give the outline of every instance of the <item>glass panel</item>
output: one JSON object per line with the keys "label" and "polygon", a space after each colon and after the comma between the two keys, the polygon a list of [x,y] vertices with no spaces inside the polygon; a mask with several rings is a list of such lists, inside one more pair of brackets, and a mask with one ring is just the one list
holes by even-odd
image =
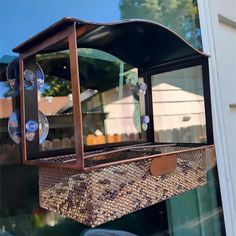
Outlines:
{"label": "glass panel", "polygon": [[202,70],[201,66],[192,67],[158,74],[152,76],[152,85],[153,107],[155,142],[161,142],[186,143],[206,143],[206,127],[204,103],[202,75]]}
{"label": "glass panel", "polygon": [[[28,157],[33,158],[42,156],[59,155],[57,151],[54,155],[54,150],[62,150],[67,152],[74,152],[74,136],[73,113],[72,88],[71,87],[70,68],[69,55],[68,51],[60,51],[60,52],[45,54],[39,54],[31,57],[24,60],[24,77],[26,116],[26,129],[27,149]],[[42,154],[45,152],[50,152],[47,154]]]}
{"label": "glass panel", "polygon": [[74,135],[73,112],[72,87],[71,83],[70,70],[69,51],[59,51],[59,52],[47,54],[37,55],[36,59],[41,66],[44,72],[45,76],[45,82],[44,87],[39,91],[38,89],[38,106],[39,110],[43,112],[47,118],[49,123],[49,130],[47,138],[40,146],[41,151],[57,150],[74,148]]}
{"label": "glass panel", "polygon": [[111,143],[115,143],[131,141],[144,140],[145,138],[145,129],[142,129],[141,120],[142,115],[145,115],[144,98],[145,88],[141,89],[140,84],[143,84],[143,79],[138,77],[138,70],[126,64],[117,58],[107,53],[98,50],[90,49],[79,49],[79,63],[80,71],[81,97],[83,120],[83,128],[84,142],[86,146]]}

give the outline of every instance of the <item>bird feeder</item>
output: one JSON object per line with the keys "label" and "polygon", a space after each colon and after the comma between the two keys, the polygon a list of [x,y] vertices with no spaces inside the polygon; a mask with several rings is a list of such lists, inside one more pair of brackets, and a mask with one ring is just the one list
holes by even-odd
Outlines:
{"label": "bird feeder", "polygon": [[[207,182],[207,153],[213,149],[213,143],[208,66],[208,56],[195,49],[172,31],[159,24],[144,20],[129,20],[107,24],[91,23],[72,18],[64,18],[38,34],[32,37],[12,50],[19,54],[20,110],[15,112],[9,119],[9,131],[12,138],[21,145],[23,165],[39,166],[39,184],[40,206],[93,227],[154,204],[176,195],[203,185]],[[13,89],[18,86],[17,77],[9,76],[9,81]]]}

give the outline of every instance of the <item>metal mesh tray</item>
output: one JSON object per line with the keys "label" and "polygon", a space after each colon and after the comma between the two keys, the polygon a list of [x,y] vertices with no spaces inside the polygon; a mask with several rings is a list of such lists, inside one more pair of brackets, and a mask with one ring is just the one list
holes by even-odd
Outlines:
{"label": "metal mesh tray", "polygon": [[[206,147],[192,148],[186,147],[164,146],[154,147],[159,154],[176,152],[177,166],[173,173],[156,176],[151,175],[150,168],[152,158],[142,159],[105,167],[91,170],[89,173],[82,173],[77,170],[41,167],[39,168],[40,206],[47,209],[51,210],[82,223],[93,227],[146,207],[147,207],[176,195],[203,185],[207,182]],[[97,161],[102,161],[99,155],[88,158],[88,164],[93,164]],[[137,149],[130,151],[133,156],[133,151],[137,154]],[[122,159],[127,158],[128,153],[125,157],[122,154]],[[121,161],[120,156],[114,156]],[[123,149],[120,153],[125,154]],[[100,153],[101,157],[105,153]]]}

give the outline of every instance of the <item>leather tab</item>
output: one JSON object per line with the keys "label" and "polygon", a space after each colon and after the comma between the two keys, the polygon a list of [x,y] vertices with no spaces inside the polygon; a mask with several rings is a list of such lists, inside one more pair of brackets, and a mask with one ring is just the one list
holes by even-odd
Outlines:
{"label": "leather tab", "polygon": [[151,174],[154,176],[158,176],[166,174],[171,174],[169,173],[174,172],[177,166],[177,159],[176,154],[173,154],[169,155],[164,155],[160,157],[155,158],[151,161],[150,170]]}

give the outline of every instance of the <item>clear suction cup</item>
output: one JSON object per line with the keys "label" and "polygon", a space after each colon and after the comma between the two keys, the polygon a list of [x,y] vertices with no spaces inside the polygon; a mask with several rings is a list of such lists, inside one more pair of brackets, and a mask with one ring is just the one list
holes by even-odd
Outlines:
{"label": "clear suction cup", "polygon": [[[39,132],[39,144],[42,144],[45,140],[48,134],[49,128],[49,124],[47,119],[45,115],[40,111],[38,113],[38,123],[34,120],[28,120],[26,123],[26,139],[31,142],[34,138],[36,134],[36,132]],[[10,136],[15,143],[19,144],[21,141],[21,131],[20,118],[20,114],[19,110],[15,110],[11,115],[8,121],[8,131]]]}
{"label": "clear suction cup", "polygon": [[[36,76],[37,82],[37,87],[38,91],[42,91],[44,87],[45,76],[43,71],[39,64],[37,62],[36,64],[36,69],[34,70],[26,68],[25,67],[24,74],[24,85],[26,89],[27,90],[31,90],[35,88],[34,79]],[[19,59],[17,58],[14,60],[7,66],[6,73],[7,80],[12,90],[14,90],[14,94],[15,96],[19,94],[19,84],[20,86],[19,77]]]}
{"label": "clear suction cup", "polygon": [[17,110],[13,112],[9,118],[8,123],[8,132],[11,138],[15,143],[19,144],[21,141],[21,132],[20,119],[20,115],[19,110]]}
{"label": "clear suction cup", "polygon": [[150,117],[148,115],[144,115],[141,117],[141,122],[142,128],[145,132],[148,128],[148,124],[150,121]]}
{"label": "clear suction cup", "polygon": [[146,83],[143,82],[139,84],[139,94],[145,95],[147,90],[147,86]]}
{"label": "clear suction cup", "polygon": [[29,90],[33,90],[35,86],[34,83],[34,76],[35,76],[33,71],[29,69],[25,69],[24,72],[24,83],[25,89],[31,91]]}
{"label": "clear suction cup", "polygon": [[41,144],[45,142],[43,141],[45,141],[49,131],[49,123],[45,115],[40,111],[38,113],[39,127],[38,125],[39,131],[39,140],[40,138],[39,143]]}
{"label": "clear suction cup", "polygon": [[35,73],[37,80],[37,87],[38,91],[42,91],[42,90],[44,86],[45,76],[43,71],[39,64],[37,62],[37,68],[35,72]]}

